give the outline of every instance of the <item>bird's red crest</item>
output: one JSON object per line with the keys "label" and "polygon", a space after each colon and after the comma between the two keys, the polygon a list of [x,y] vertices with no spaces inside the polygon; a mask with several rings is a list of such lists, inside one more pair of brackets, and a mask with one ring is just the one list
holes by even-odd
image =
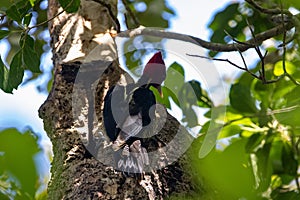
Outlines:
{"label": "bird's red crest", "polygon": [[145,67],[143,72],[143,76],[146,76],[151,79],[151,82],[159,85],[165,80],[166,76],[166,68],[161,52],[158,52],[153,55],[153,56],[148,62]]}

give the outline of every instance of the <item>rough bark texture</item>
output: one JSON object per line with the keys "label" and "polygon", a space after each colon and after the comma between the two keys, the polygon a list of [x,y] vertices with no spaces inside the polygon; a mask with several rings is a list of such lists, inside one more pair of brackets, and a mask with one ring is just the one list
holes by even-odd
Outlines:
{"label": "rough bark texture", "polygon": [[[109,165],[111,150],[106,140],[102,123],[102,113],[103,99],[109,87],[117,82],[124,72],[118,64],[115,46],[112,39],[115,32],[113,27],[117,27],[115,20],[117,13],[117,0],[104,1],[106,5],[93,1],[82,0],[79,12],[75,14],[62,13],[48,24],[52,40],[54,71],[54,82],[50,93],[46,101],[39,110],[40,116],[44,121],[45,128],[53,144],[54,157],[51,170],[51,179],[48,189],[48,198],[53,200],[62,199],[144,199],[153,198],[153,191],[155,199],[163,199],[174,194],[189,194],[194,188],[191,182],[191,175],[187,173],[186,167],[189,159],[184,154],[175,162],[161,169],[154,170],[144,175],[144,185],[135,177],[128,177],[121,172],[117,172]],[[148,146],[150,150],[157,150],[157,146],[163,145],[172,140],[181,127],[174,117],[168,115],[166,124],[155,138],[156,143],[150,140]],[[52,18],[61,10],[56,0],[49,0],[48,18]],[[183,130],[181,134],[183,144],[191,140],[190,136]],[[92,156],[91,152],[100,160],[104,157],[108,163],[101,162]],[[97,148],[86,150],[92,142],[97,143],[92,145]],[[148,183],[152,188],[152,192],[147,189]],[[168,151],[176,154],[178,149]]]}

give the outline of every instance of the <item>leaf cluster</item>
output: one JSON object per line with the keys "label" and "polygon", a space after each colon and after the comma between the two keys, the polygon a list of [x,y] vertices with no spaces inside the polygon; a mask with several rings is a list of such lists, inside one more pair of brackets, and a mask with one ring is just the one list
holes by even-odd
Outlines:
{"label": "leaf cluster", "polygon": [[[258,58],[250,72],[246,70],[230,87],[228,104],[212,108],[216,110],[226,110],[226,112],[215,112],[219,115],[212,115],[212,109],[204,115],[210,119],[203,127],[200,132],[204,134],[195,141],[190,151],[193,160],[192,165],[199,175],[194,180],[200,185],[204,182],[208,183],[207,187],[208,197],[215,199],[296,199],[300,198],[299,172],[300,128],[299,124],[300,110],[299,85],[300,75],[297,31],[300,27],[296,26],[295,30],[285,32],[272,40],[274,45],[268,46],[256,46],[257,52],[266,55]],[[228,35],[232,42],[243,41],[247,34],[254,35],[244,31],[250,24],[238,23],[234,27],[230,27],[231,20],[235,19],[244,10],[252,9],[251,14],[247,17],[248,21],[252,20],[251,30],[263,31],[269,27],[265,22],[271,20],[267,14],[254,9],[251,5],[242,6],[237,4],[229,4],[222,12],[218,12],[209,26],[214,30],[222,29],[227,31],[223,34],[218,35],[218,31],[213,32],[212,39],[220,42],[225,40]],[[217,124],[218,128],[216,146],[206,157],[199,159],[201,148],[206,145],[204,137],[209,137],[214,132],[208,128],[212,124]],[[265,9],[269,14],[278,10],[283,12],[293,4],[289,1],[283,3],[270,1],[255,1],[259,6],[272,7],[272,9]],[[270,82],[261,80],[261,75],[267,80],[275,80]],[[259,17],[261,20],[253,20],[253,17]],[[294,6],[300,5],[295,2]]]}
{"label": "leaf cluster", "polygon": [[16,129],[7,129],[0,132],[0,195],[1,199],[34,199],[37,191],[40,185],[35,161],[35,157],[41,150],[37,144],[37,138],[31,131],[27,131],[23,133],[18,132]]}
{"label": "leaf cluster", "polygon": [[[44,51],[44,47],[46,43],[44,39],[43,32],[46,28],[46,24],[42,24],[46,19],[46,11],[40,8],[42,1],[28,0],[21,0],[16,2],[10,3],[3,1],[0,4],[1,9],[0,36],[0,41],[7,46],[8,52],[7,56],[4,58],[4,52],[1,52],[0,69],[0,88],[5,92],[10,93],[20,85],[23,81],[24,73],[26,70],[31,72],[31,80],[35,79],[41,73],[40,66],[40,62],[41,56]],[[6,63],[9,63],[8,67]]]}
{"label": "leaf cluster", "polygon": [[192,128],[200,125],[198,121],[198,117],[199,115],[196,108],[212,108],[213,104],[209,97],[207,93],[202,87],[200,81],[196,80],[192,80],[186,81],[185,72],[183,67],[179,63],[175,62],[168,67],[166,79],[162,88],[162,92],[163,96],[160,95],[157,90],[153,89],[155,95],[157,100],[164,105],[169,109],[172,109],[171,102],[174,102],[176,106],[180,108],[183,116],[182,121],[188,128]]}

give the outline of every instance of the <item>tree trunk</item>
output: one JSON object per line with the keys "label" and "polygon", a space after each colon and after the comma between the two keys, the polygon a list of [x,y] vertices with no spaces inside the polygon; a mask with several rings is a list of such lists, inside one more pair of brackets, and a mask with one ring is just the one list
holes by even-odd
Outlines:
{"label": "tree trunk", "polygon": [[[159,148],[158,158],[163,158],[165,164],[144,174],[142,180],[134,176],[129,176],[117,171],[111,166],[112,160],[111,155],[112,151],[106,138],[102,122],[102,109],[104,97],[109,87],[119,81],[120,77],[124,77],[127,81],[132,81],[119,66],[117,58],[117,50],[113,38],[119,28],[116,20],[117,12],[117,0],[101,1],[94,1],[82,0],[78,13],[69,14],[65,12],[55,17],[62,10],[56,0],[49,0],[48,18],[53,19],[49,23],[49,29],[52,40],[51,44],[53,53],[54,72],[54,82],[49,96],[39,110],[40,116],[44,121],[44,126],[52,142],[54,156],[51,169],[51,179],[48,189],[48,199],[63,199],[163,199],[173,194],[189,194],[194,188],[191,182],[191,177],[187,169],[188,160],[186,154],[177,159],[171,159],[179,157],[176,153],[181,143],[188,143],[192,140],[189,135],[172,116],[167,115],[167,120],[164,126],[156,137],[157,143],[153,145],[149,144],[149,148],[155,150],[174,139],[179,130],[180,140],[175,141],[173,145],[168,149],[168,153],[163,152],[163,148]],[[160,160],[155,160],[157,166]]]}

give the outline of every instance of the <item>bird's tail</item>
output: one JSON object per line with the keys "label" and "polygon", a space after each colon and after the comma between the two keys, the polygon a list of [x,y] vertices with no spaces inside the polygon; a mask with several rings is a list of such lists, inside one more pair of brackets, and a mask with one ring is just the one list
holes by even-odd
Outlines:
{"label": "bird's tail", "polygon": [[149,159],[147,150],[143,147],[142,148],[140,140],[136,140],[129,146],[126,144],[123,149],[118,150],[115,154],[115,159],[118,169],[118,170],[122,171],[126,174],[142,174],[145,170],[145,166],[146,168],[149,164]]}

